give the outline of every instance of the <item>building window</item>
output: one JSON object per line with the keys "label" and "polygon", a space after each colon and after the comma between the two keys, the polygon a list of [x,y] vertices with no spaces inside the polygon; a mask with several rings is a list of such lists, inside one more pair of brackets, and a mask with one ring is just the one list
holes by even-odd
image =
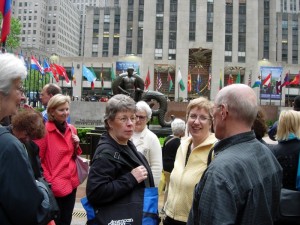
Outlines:
{"label": "building window", "polygon": [[118,56],[119,54],[119,38],[114,38],[113,41],[113,56]]}
{"label": "building window", "polygon": [[294,64],[298,64],[298,15],[296,14],[292,14],[292,63]]}
{"label": "building window", "polygon": [[268,59],[269,59],[269,47],[270,43],[269,42],[270,22],[270,9],[269,0],[264,0],[264,36],[263,53],[263,58]]}
{"label": "building window", "polygon": [[282,57],[281,61],[283,62],[287,62],[288,58],[288,15],[287,13],[283,13],[282,16]]}
{"label": "building window", "polygon": [[132,54],[132,41],[131,40],[127,40],[126,45],[126,54]]}
{"label": "building window", "polygon": [[163,53],[162,55],[163,51],[162,49],[155,49],[155,59],[158,60],[162,59]]}
{"label": "building window", "polygon": [[213,40],[213,18],[214,12],[213,10],[214,4],[213,0],[208,0],[207,3],[207,23],[206,40],[208,42],[212,42]]}
{"label": "building window", "polygon": [[189,22],[189,41],[195,41],[196,25],[196,0],[190,0],[190,13],[189,17],[190,15]]}
{"label": "building window", "polygon": [[238,62],[245,62],[246,43],[246,3],[244,2],[240,2],[239,5],[239,24],[238,43]]}

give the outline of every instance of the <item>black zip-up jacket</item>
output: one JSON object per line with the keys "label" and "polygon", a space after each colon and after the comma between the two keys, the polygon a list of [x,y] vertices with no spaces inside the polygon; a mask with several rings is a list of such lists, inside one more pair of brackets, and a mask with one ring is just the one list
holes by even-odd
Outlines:
{"label": "black zip-up jacket", "polygon": [[[146,187],[146,182],[138,183],[131,173],[132,169],[142,165],[148,170],[148,179],[149,184],[147,186],[154,187],[154,182],[151,170],[146,160],[136,149],[133,143],[129,140],[126,148],[120,145],[108,134],[103,134],[100,139],[99,143],[92,161],[87,182],[87,186],[86,191],[88,200],[94,208],[104,206],[118,200],[132,192],[138,189],[143,189]],[[104,153],[107,156],[102,157]]]}

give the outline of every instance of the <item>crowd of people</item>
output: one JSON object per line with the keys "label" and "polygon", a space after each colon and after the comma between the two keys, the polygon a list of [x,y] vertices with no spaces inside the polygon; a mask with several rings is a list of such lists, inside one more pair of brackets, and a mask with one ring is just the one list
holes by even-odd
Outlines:
{"label": "crowd of people", "polygon": [[[249,86],[242,84],[232,84],[221,89],[215,97],[213,102],[204,97],[200,97],[189,102],[186,111],[186,122],[177,118],[171,122],[172,135],[166,138],[162,147],[157,136],[146,126],[152,115],[151,107],[144,101],[136,102],[128,95],[118,94],[107,100],[104,118],[106,133],[102,134],[91,163],[86,188],[87,198],[95,213],[94,223],[101,225],[112,219],[114,215],[123,213],[118,206],[133,202],[143,202],[144,195],[149,188],[155,190],[159,185],[163,173],[166,182],[163,205],[160,212],[163,225],[197,225],[238,224],[242,225],[259,224],[299,224],[299,222],[288,223],[278,216],[281,188],[297,191],[299,187],[297,183],[300,147],[300,115],[297,96],[293,110],[282,111],[275,125],[276,131],[272,137],[279,143],[271,145],[264,141],[267,131],[264,110],[258,106],[256,93]],[[0,54],[0,120],[5,120],[5,126],[0,124],[0,225],[42,225],[52,222],[58,225],[71,225],[77,189],[80,184],[75,158],[82,153],[76,128],[69,121],[71,98],[60,93],[61,89],[56,84],[48,84],[41,90],[40,99],[45,109],[41,114],[30,107],[26,108],[21,106],[22,92],[22,80],[27,76],[26,68],[21,60],[11,54]],[[47,194],[50,190],[60,211],[59,216],[52,218],[48,216],[51,212],[51,203]],[[137,208],[127,209],[134,212],[144,211],[143,204],[136,204]],[[41,179],[44,179],[51,189],[47,190]],[[131,224],[143,224],[140,220]]]}

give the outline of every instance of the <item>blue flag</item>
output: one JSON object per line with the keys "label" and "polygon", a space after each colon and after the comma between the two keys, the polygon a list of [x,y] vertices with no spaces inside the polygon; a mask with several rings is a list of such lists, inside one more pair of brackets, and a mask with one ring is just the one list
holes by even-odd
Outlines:
{"label": "blue flag", "polygon": [[82,70],[83,75],[89,82],[93,82],[97,79],[96,78],[93,74],[87,67],[83,65]]}

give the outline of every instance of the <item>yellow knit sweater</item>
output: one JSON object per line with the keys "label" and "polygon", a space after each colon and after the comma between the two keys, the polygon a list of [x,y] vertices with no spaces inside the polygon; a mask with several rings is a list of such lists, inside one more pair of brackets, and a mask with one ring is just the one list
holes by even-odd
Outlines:
{"label": "yellow knit sweater", "polygon": [[188,217],[191,206],[192,206],[193,194],[195,186],[199,181],[203,173],[207,166],[207,158],[210,150],[213,145],[217,140],[214,134],[210,134],[210,135],[204,142],[199,145],[192,151],[190,155],[186,167],[185,162],[188,146],[191,142],[191,138],[188,138],[182,141],[179,147],[177,152],[173,171],[171,172],[169,188],[167,201],[165,205],[165,209],[166,215],[173,219],[178,221],[187,222]]}

